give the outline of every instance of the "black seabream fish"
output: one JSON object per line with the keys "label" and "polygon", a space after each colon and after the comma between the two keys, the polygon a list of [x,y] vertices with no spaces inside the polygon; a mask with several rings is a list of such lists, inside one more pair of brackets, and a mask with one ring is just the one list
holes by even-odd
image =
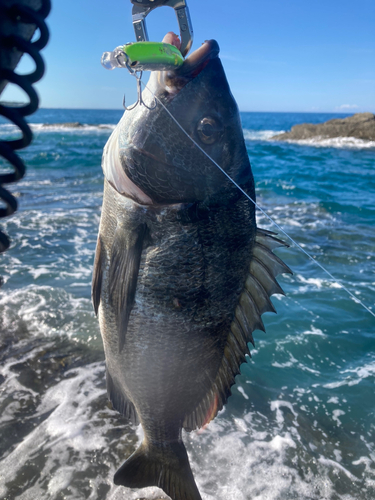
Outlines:
{"label": "black seabream fish", "polygon": [[[114,484],[135,488],[159,486],[174,500],[197,500],[201,498],[192,474],[182,436],[182,429],[190,431],[201,427],[214,417],[227,401],[240,366],[244,362],[254,329],[264,329],[260,314],[275,310],[269,298],[273,293],[283,293],[274,276],[291,271],[271,250],[284,244],[267,231],[256,228],[254,204],[245,197],[180,130],[159,103],[154,110],[142,105],[126,112],[105,146],[102,165],[105,177],[104,199],[93,273],[93,303],[99,318],[106,358],[108,394],[114,408],[134,421],[142,424],[145,436],[142,444],[115,473]],[[215,41],[208,41],[187,58],[180,70],[153,73],[148,85],[193,139],[255,200],[254,181],[244,142],[238,109],[228,85]],[[153,98],[144,90],[144,99],[150,108]]]}

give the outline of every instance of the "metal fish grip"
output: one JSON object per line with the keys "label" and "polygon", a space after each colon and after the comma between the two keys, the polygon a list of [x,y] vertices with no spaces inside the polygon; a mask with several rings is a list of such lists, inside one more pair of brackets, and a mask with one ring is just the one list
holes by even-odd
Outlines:
{"label": "metal fish grip", "polygon": [[175,11],[179,27],[181,40],[181,45],[180,52],[184,57],[189,51],[193,42],[193,30],[188,7],[185,0],[130,0],[133,5],[132,14],[133,25],[137,42],[140,41],[148,41],[149,39],[145,19],[150,12],[158,7],[167,6],[172,7]]}
{"label": "metal fish grip", "polygon": [[[17,211],[17,202],[15,197],[2,185],[20,180],[25,174],[25,164],[15,151],[24,148],[29,145],[32,139],[32,132],[24,117],[34,113],[38,108],[39,100],[32,84],[40,80],[44,73],[45,67],[39,51],[45,47],[49,38],[48,29],[44,21],[50,11],[51,5],[50,0],[41,0],[41,7],[37,10],[28,6],[26,2],[22,3],[12,2],[0,2],[0,94],[8,83],[15,84],[27,94],[30,102],[25,105],[17,107],[0,104],[0,115],[14,124],[22,133],[22,137],[16,140],[0,141],[0,155],[13,166],[14,172],[0,174],[0,199],[5,203],[5,207],[0,207],[0,218],[8,216]],[[32,73],[24,75],[17,74],[14,70],[22,54],[27,52],[34,61],[35,69]],[[7,235],[0,230],[0,253],[8,249],[10,245],[10,241]],[[37,28],[40,33],[39,38],[33,42],[29,41]],[[36,2],[29,2],[32,6]]]}

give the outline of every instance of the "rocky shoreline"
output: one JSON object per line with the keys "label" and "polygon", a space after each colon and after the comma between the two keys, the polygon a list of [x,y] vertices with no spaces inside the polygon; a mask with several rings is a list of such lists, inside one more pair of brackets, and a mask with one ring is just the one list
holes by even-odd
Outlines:
{"label": "rocky shoreline", "polygon": [[272,137],[272,140],[288,141],[289,140],[304,140],[318,137],[323,138],[352,137],[364,140],[375,141],[375,115],[372,113],[358,113],[346,118],[336,118],[320,124],[311,124],[307,123],[293,126],[290,131]]}
{"label": "rocky shoreline", "polygon": [[44,123],[42,124],[42,128],[68,128],[83,129],[89,127],[94,127],[104,129],[112,129],[112,127],[107,125],[101,124],[98,125],[94,124],[93,125],[87,124],[83,124],[80,122],[62,122],[60,123]]}

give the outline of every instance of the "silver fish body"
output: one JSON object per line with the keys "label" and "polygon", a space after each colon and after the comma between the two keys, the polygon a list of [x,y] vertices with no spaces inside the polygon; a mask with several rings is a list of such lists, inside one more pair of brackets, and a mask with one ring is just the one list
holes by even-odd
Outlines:
{"label": "silver fish body", "polygon": [[[115,474],[115,483],[130,487],[160,486],[173,500],[197,500],[201,498],[192,474],[181,434],[183,428],[189,431],[201,427],[216,415],[226,402],[240,366],[249,352],[247,345],[255,329],[264,329],[260,314],[274,310],[269,295],[282,292],[274,277],[281,272],[291,272],[271,250],[284,244],[268,232],[257,229],[254,206],[189,140],[159,105],[154,111],[142,106],[126,113],[107,143],[103,156],[105,179],[103,206],[93,275],[93,300],[99,319],[106,357],[108,395],[115,409],[142,425],[145,436],[143,443]],[[184,128],[224,169],[255,200],[254,182],[243,138],[239,115],[218,56],[217,43],[210,41],[195,52],[180,72],[154,74],[149,85]]]}

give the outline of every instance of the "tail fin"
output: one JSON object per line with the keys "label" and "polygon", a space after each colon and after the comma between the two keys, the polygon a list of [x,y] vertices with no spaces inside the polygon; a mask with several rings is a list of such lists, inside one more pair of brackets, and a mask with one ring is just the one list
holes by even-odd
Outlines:
{"label": "tail fin", "polygon": [[121,485],[132,488],[142,488],[152,486],[157,486],[164,490],[164,492],[174,500],[202,500],[195,482],[190,466],[186,450],[182,441],[176,442],[165,443],[158,445],[152,445],[144,441],[142,444],[116,472],[114,478],[115,485]]}

